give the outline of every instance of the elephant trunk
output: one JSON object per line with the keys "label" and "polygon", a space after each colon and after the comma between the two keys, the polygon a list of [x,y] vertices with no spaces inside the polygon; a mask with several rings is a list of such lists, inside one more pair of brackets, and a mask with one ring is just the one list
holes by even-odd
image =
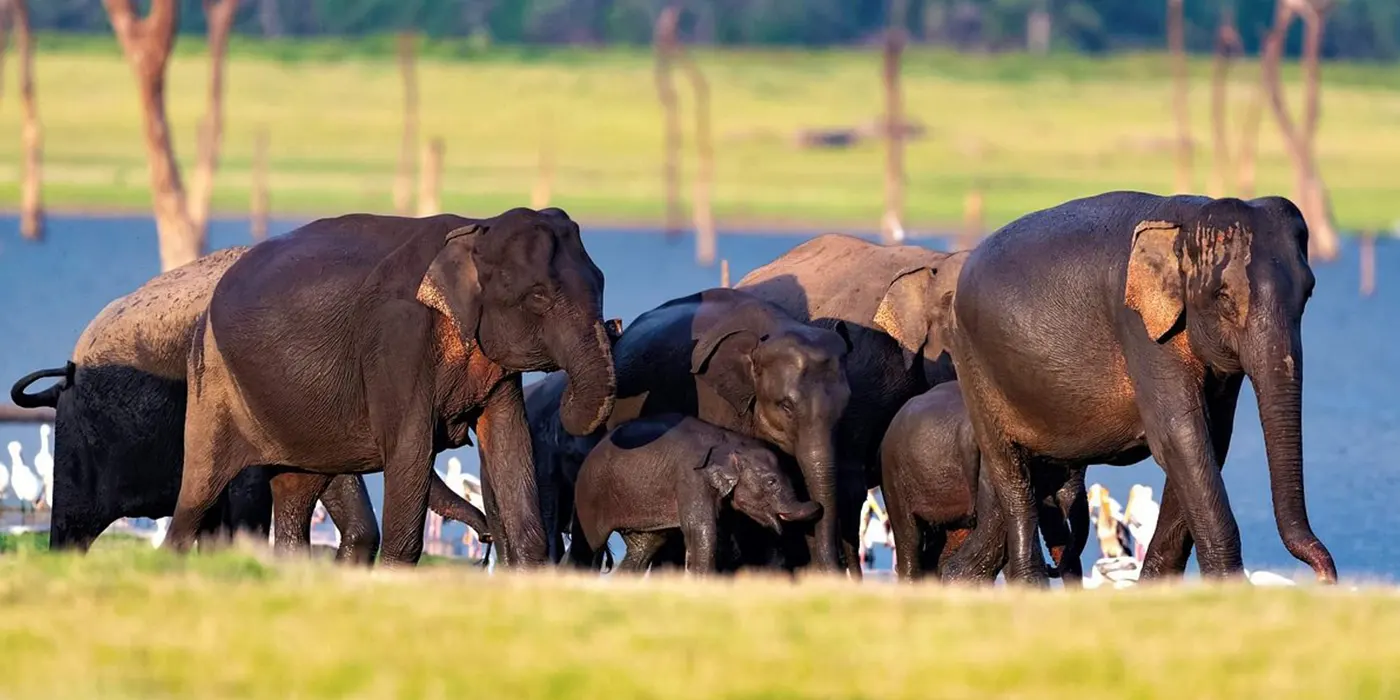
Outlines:
{"label": "elephant trunk", "polygon": [[1311,528],[1306,511],[1303,472],[1301,425],[1302,357],[1300,334],[1296,331],[1243,358],[1246,372],[1254,385],[1264,434],[1276,522],[1283,542],[1291,554],[1311,567],[1322,582],[1336,582],[1337,573],[1333,558]]}
{"label": "elephant trunk", "polygon": [[565,371],[568,381],[561,400],[560,413],[562,425],[570,433],[577,436],[589,436],[607,421],[613,409],[616,391],[616,377],[608,329],[602,321],[595,321],[586,334],[569,342],[563,352],[557,353],[560,365]]}
{"label": "elephant trunk", "polygon": [[809,498],[822,508],[820,518],[814,523],[812,535],[809,540],[813,565],[821,570],[841,571],[838,519],[836,477],[836,465],[831,435],[827,433],[799,439],[795,455],[805,483]]}

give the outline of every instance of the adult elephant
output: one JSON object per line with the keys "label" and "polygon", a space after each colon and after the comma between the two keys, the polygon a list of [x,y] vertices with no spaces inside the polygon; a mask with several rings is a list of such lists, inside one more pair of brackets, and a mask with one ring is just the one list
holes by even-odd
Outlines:
{"label": "adult elephant", "polygon": [[[740,290],[717,288],[671,300],[639,316],[622,334],[615,346],[619,395],[608,428],[638,417],[672,413],[694,417],[743,435],[766,441],[796,460],[798,497],[822,505],[822,516],[804,532],[797,527],[785,528],[780,546],[783,565],[792,568],[810,565],[833,572],[841,567],[837,527],[838,491],[842,482],[854,482],[856,509],[860,502],[859,477],[848,479],[839,473],[834,450],[836,424],[850,397],[843,366],[851,344],[842,323],[826,331],[799,322],[773,305]],[[847,564],[859,568],[854,557]]]}
{"label": "adult elephant", "polygon": [[[162,518],[173,514],[183,472],[183,445],[186,399],[186,360],[197,321],[222,274],[249,249],[237,246],[215,252],[157,276],[134,291],[109,303],[84,329],[65,368],[34,372],[18,381],[11,390],[12,401],[23,407],[55,407],[56,440],[50,548],[83,551],[114,521],[127,517]],[[272,490],[314,503],[320,497],[342,535],[337,559],[363,563],[371,561],[379,545],[379,531],[362,478],[355,474],[338,477],[328,486],[301,493],[298,477],[273,468],[249,469],[230,485],[200,529],[203,535],[241,531],[266,539],[272,518]],[[484,515],[434,477],[432,506],[435,511],[485,533]],[[298,533],[294,517],[286,510],[277,512],[279,541],[309,539],[309,532]],[[41,378],[63,377],[60,383],[36,393],[25,393],[28,386]]]}
{"label": "adult elephant", "polygon": [[858,551],[858,514],[866,490],[880,485],[879,445],[893,417],[909,399],[956,375],[947,351],[952,298],[966,253],[942,253],[915,246],[883,246],[843,234],[825,234],[807,241],[745,276],[736,288],[779,307],[788,315],[818,328],[846,328],[852,348],[844,366],[851,396],[838,425],[837,463],[847,470],[864,476],[864,483],[841,502],[842,541],[846,553]]}
{"label": "adult elephant", "polygon": [[1159,520],[1144,568],[1145,577],[1183,571],[1194,540],[1204,576],[1232,576],[1242,573],[1240,537],[1220,473],[1229,445],[1239,390],[1246,376],[1255,386],[1264,433],[1277,523],[1286,547],[1325,581],[1336,580],[1333,558],[1311,529],[1305,509],[1301,444],[1302,314],[1315,282],[1306,258],[1308,229],[1299,211],[1287,198],[1271,197],[1247,201],[1190,196],[1163,197],[1139,192],[1110,192],[1029,214],[1001,228],[969,255],[956,292],[954,353],[966,402],[996,494],[1008,513],[1008,580],[1045,584],[1046,572],[1033,546],[1037,519],[1024,470],[1055,462],[1131,464],[1152,454],[1168,475]]}
{"label": "adult elephant", "polygon": [[418,562],[434,452],[467,444],[469,428],[476,430],[483,469],[492,484],[487,496],[487,522],[507,564],[538,564],[546,559],[521,388],[521,372],[564,369],[571,381],[562,398],[562,423],[572,434],[587,435],[606,421],[613,407],[615,383],[611,350],[601,314],[603,275],[584,250],[578,226],[562,210],[517,208],[483,221],[445,215],[416,219],[358,214],[319,220],[254,247],[228,269],[218,283],[190,346],[185,475],[167,543],[178,552],[189,548],[197,525],[224,486],[247,466],[271,463],[291,466],[323,484],[337,474],[385,470],[384,534],[381,561],[390,565]]}

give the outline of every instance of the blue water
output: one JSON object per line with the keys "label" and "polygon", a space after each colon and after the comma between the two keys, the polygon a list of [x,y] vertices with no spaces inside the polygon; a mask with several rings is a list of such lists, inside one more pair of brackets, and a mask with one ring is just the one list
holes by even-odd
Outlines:
{"label": "blue water", "polygon": [[[1365,300],[1358,296],[1357,250],[1348,242],[1338,262],[1314,268],[1319,283],[1304,320],[1306,375],[1304,402],[1306,481],[1311,522],[1333,553],[1344,576],[1392,580],[1399,577],[1400,490],[1395,463],[1400,451],[1400,353],[1395,327],[1400,323],[1400,245],[1383,243],[1377,246],[1378,294]],[[87,322],[113,298],[126,294],[159,272],[155,231],[150,218],[51,218],[46,242],[32,245],[19,238],[14,217],[0,217],[0,384],[6,389],[14,379],[36,368],[62,365]],[[627,322],[665,300],[719,284],[719,270],[694,265],[692,238],[671,239],[652,233],[589,229],[585,234],[586,248],[606,275],[605,312]],[[1283,548],[1274,525],[1262,439],[1253,394],[1247,388],[1241,399],[1225,480],[1242,533],[1246,566],[1293,574],[1302,568]],[[804,235],[720,235],[720,256],[729,260],[734,281],[805,239]],[[1151,485],[1160,501],[1163,476],[1151,460],[1132,467],[1092,467],[1088,480],[1104,484],[1121,503],[1134,483]],[[209,238],[214,249],[248,242],[248,227],[244,221],[215,221]],[[21,439],[29,456],[37,447],[37,427],[0,425],[0,443]],[[476,451],[471,447],[453,452],[470,472],[478,470]],[[295,228],[301,221],[274,222],[273,235]],[[375,475],[369,481],[378,508],[382,481]],[[449,524],[444,533],[456,539],[462,532]],[[1092,539],[1086,562],[1098,554]]]}

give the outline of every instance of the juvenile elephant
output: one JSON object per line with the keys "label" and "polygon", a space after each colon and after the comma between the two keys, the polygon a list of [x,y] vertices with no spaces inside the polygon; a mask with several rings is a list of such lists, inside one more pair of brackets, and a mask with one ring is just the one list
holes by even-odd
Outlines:
{"label": "juvenile elephant", "polygon": [[836,460],[843,470],[865,480],[844,491],[839,503],[843,545],[850,558],[859,546],[858,515],[866,490],[880,485],[879,446],[887,426],[906,401],[933,386],[957,376],[946,353],[952,317],[951,302],[966,253],[945,254],[916,246],[883,246],[846,235],[826,234],[805,242],[744,277],[736,288],[776,305],[793,318],[820,328],[844,327],[853,346],[844,366],[851,397],[840,419]]}
{"label": "juvenile elephant", "polygon": [[[1005,519],[985,470],[981,469],[981,456],[957,382],[946,382],[910,400],[895,416],[881,443],[882,490],[897,549],[896,572],[901,579],[915,580],[930,572],[947,580],[992,582],[1006,564]],[[1053,572],[1071,586],[1082,581],[1082,554],[1088,537],[1089,520],[1084,467],[1035,470],[1032,481],[1040,514],[1040,528],[1057,570]]]}
{"label": "juvenile elephant", "polygon": [[615,385],[611,348],[601,314],[603,276],[584,249],[578,227],[562,210],[517,208],[483,221],[445,215],[416,219],[358,214],[319,220],[252,248],[222,275],[191,343],[185,473],[167,544],[178,552],[189,548],[197,524],[227,482],[248,466],[271,463],[292,466],[311,479],[327,482],[335,475],[385,470],[383,563],[416,563],[421,554],[433,453],[466,444],[469,428],[477,431],[483,471],[492,486],[485,493],[489,528],[507,565],[544,563],[546,551],[538,507],[529,432],[525,421],[520,372],[564,369],[570,379],[560,405],[563,424],[572,434],[587,435],[607,420],[613,406]]}
{"label": "juvenile elephant", "polygon": [[[83,331],[65,370],[41,370],[24,377],[12,387],[12,401],[24,407],[50,406],[56,408],[54,484],[50,537],[52,550],[85,549],[112,523],[123,517],[163,518],[173,514],[182,478],[186,391],[186,359],[197,320],[221,275],[248,250],[247,246],[220,250],[162,274],[105,307]],[[319,488],[303,489],[296,475],[279,473],[275,468],[254,468],[234,479],[201,530],[205,535],[242,529],[265,539],[272,517],[272,491],[313,504],[319,496],[342,534],[338,559],[368,563],[378,549],[379,531],[361,476],[346,474]],[[484,515],[434,476],[432,505],[435,511],[486,533]],[[309,532],[297,533],[295,518],[287,510],[278,510],[278,538],[294,535],[309,542]],[[24,392],[35,380],[63,376],[62,382],[33,394]]]}
{"label": "juvenile elephant", "polygon": [[1183,571],[1194,541],[1203,576],[1216,577],[1242,574],[1239,533],[1219,470],[1227,454],[1241,382],[1249,376],[1257,394],[1271,477],[1276,519],[1285,546],[1325,581],[1336,581],[1333,557],[1311,530],[1305,508],[1301,443],[1302,315],[1315,282],[1306,257],[1308,229],[1297,207],[1280,196],[1249,201],[1111,191],[1029,214],[1001,228],[970,253],[954,301],[957,328],[953,351],[968,408],[993,486],[1009,517],[1007,580],[1044,584],[1047,572],[1033,548],[1037,516],[1024,472],[1047,463],[1133,464],[1152,454],[1167,475],[1158,525],[1143,568],[1145,578]]}
{"label": "juvenile elephant", "polygon": [[774,531],[781,531],[783,523],[808,521],[821,515],[820,504],[798,500],[773,451],[761,442],[689,417],[667,414],[629,421],[611,430],[587,457],[578,476],[576,495],[577,519],[582,533],[576,532],[573,547],[601,552],[612,532],[621,532],[627,549],[620,571],[644,572],[655,556],[678,532],[683,539],[686,570],[692,573],[716,571],[716,549],[721,545],[720,522],[722,511],[733,510]]}
{"label": "juvenile elephant", "polygon": [[[718,288],[675,299],[637,317],[619,338],[615,348],[618,377],[618,400],[609,427],[638,417],[674,413],[695,417],[734,432],[766,441],[793,458],[800,473],[799,494],[822,505],[823,513],[806,533],[794,527],[784,531],[776,546],[759,532],[752,533],[765,550],[781,549],[760,559],[766,563],[778,559],[790,569],[810,564],[829,572],[841,568],[836,516],[838,489],[855,490],[861,499],[860,476],[839,474],[834,452],[835,426],[850,396],[844,373],[845,356],[851,347],[843,323],[826,330],[802,324],[771,304],[739,290]],[[859,567],[853,556],[849,565]]]}

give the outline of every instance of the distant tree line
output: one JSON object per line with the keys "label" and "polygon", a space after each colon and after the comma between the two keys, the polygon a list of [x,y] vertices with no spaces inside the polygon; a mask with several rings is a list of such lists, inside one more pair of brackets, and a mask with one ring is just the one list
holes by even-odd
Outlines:
{"label": "distant tree line", "polygon": [[[655,20],[667,0],[246,0],[239,6],[235,33],[266,36],[357,36],[412,28],[433,36],[472,36],[484,41],[517,44],[644,44],[650,40]],[[912,41],[975,51],[1017,50],[1026,47],[1028,20],[1037,10],[1050,20],[1050,45],[1056,48],[1092,52],[1163,46],[1166,34],[1165,3],[1160,0],[909,0],[907,24]],[[887,23],[888,0],[682,0],[681,38],[695,43],[818,46],[865,43],[875,40]],[[1383,60],[1400,57],[1400,0],[1337,0],[1327,23],[1323,56]],[[1188,51],[1209,52],[1222,8],[1234,5],[1245,50],[1256,54],[1273,14],[1275,0],[1186,0],[1185,14]],[[45,0],[31,4],[35,28],[42,31],[110,32],[101,0]],[[205,20],[200,0],[182,0],[181,32],[202,34]],[[1300,41],[1296,31],[1288,48],[1294,54]]]}

